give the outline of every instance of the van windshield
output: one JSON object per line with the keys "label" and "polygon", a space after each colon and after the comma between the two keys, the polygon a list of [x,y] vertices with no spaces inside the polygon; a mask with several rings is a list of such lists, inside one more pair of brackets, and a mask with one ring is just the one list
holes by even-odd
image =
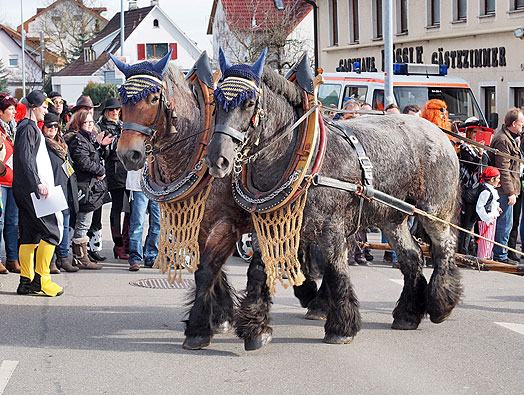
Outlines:
{"label": "van windshield", "polygon": [[326,84],[326,83],[319,86],[318,94],[318,98],[322,103],[324,107],[328,107],[333,106],[338,107],[341,90],[342,86],[339,84]]}
{"label": "van windshield", "polygon": [[451,121],[459,120],[464,121],[468,118],[473,116],[484,122],[485,120],[475,99],[470,89],[466,88],[434,87],[408,87],[396,86],[394,89],[394,95],[398,106],[402,109],[409,104],[415,104],[421,107],[429,100],[434,99],[439,99],[445,101],[448,107],[449,117]]}

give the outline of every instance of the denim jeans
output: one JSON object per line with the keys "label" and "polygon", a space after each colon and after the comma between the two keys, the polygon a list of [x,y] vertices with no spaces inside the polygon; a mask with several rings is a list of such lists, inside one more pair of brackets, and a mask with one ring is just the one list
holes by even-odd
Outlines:
{"label": "denim jeans", "polygon": [[[395,252],[396,251],[388,250],[390,251],[385,251],[385,253],[388,252],[392,253],[392,262],[396,263],[398,260],[397,256]],[[383,243],[387,243],[387,241],[384,235],[382,234],[381,242]]]}
{"label": "denim jeans", "polygon": [[[144,258],[144,264],[149,266],[153,264],[158,254],[158,242],[160,230],[160,210],[157,203],[149,200],[143,192],[137,191],[132,191],[133,196],[131,208],[129,238],[129,263],[141,263]],[[142,237],[144,228],[145,216],[149,209],[149,227],[147,236],[144,245],[142,245]]]}
{"label": "denim jeans", "polygon": [[[501,193],[499,200],[500,207],[503,211],[497,219],[495,235],[494,239],[495,241],[504,245],[507,245],[508,242],[513,220],[513,206],[508,206],[508,196]],[[494,245],[493,250],[493,256],[494,260],[499,261],[507,259],[508,255],[507,249]]]}
{"label": "denim jeans", "polygon": [[76,215],[76,221],[73,239],[77,239],[87,237],[87,233],[92,222],[93,212],[78,212]]}
{"label": "denim jeans", "polygon": [[68,258],[69,247],[68,243],[69,239],[69,226],[70,218],[69,209],[63,211],[63,231],[62,240],[56,249],[55,253],[57,257],[62,258]]}
{"label": "denim jeans", "polygon": [[4,237],[5,243],[6,257],[8,261],[18,261],[18,208],[15,201],[12,188],[3,186],[1,186],[2,201],[3,207],[3,213],[0,219],[0,246],[2,239],[2,232]]}

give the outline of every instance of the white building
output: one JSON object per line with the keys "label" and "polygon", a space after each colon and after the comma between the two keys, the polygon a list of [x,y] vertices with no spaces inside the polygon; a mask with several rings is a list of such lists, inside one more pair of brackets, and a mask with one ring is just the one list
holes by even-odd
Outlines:
{"label": "white building", "polygon": [[[126,62],[132,64],[144,60],[163,57],[173,47],[171,61],[183,71],[189,70],[201,54],[195,43],[189,39],[186,35],[167,15],[159,6],[157,1],[153,0],[150,7],[137,8],[135,1],[130,1],[130,9],[124,13],[125,23],[125,36],[123,51]],[[122,84],[122,77],[115,73],[114,63],[108,57],[109,52],[120,57],[120,13],[117,13],[100,33],[84,46],[84,52],[78,59],[62,70],[52,78],[53,90],[59,91],[68,102],[75,102],[89,82]]]}
{"label": "white building", "polygon": [[[8,87],[9,93],[19,99],[24,96],[22,90],[22,53],[21,40],[17,40],[17,32],[4,25],[0,25],[0,57],[7,72],[8,76]],[[42,88],[43,83],[43,74],[39,59],[33,56],[32,51],[33,48],[28,45],[26,47],[25,65],[26,89],[30,90]]]}

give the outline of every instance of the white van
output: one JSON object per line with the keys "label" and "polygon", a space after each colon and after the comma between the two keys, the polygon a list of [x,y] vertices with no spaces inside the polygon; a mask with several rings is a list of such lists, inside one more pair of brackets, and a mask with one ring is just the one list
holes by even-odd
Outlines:
{"label": "white van", "polygon": [[[460,120],[464,121],[471,117],[477,117],[482,125],[497,128],[498,116],[494,115],[488,124],[467,82],[461,78],[447,76],[447,66],[418,64],[394,63],[393,90],[394,98],[401,111],[406,105],[415,104],[421,107],[430,99],[441,99],[447,103],[450,121]],[[338,72],[336,73],[322,73],[326,82],[319,87],[318,96],[324,107],[336,106],[338,108],[342,108],[344,102],[350,98],[370,104],[374,110],[384,110],[384,72]]]}

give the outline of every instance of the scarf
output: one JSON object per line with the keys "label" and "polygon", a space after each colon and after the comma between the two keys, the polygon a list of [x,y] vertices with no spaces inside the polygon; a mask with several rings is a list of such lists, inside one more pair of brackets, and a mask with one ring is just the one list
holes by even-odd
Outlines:
{"label": "scarf", "polygon": [[0,118],[0,125],[13,144],[14,144],[15,137],[16,131],[16,123],[14,120],[8,123],[4,121]]}
{"label": "scarf", "polygon": [[60,138],[60,136],[58,141],[49,137],[45,136],[45,141],[49,149],[52,151],[64,161],[66,161],[67,157],[67,146],[62,138]]}

